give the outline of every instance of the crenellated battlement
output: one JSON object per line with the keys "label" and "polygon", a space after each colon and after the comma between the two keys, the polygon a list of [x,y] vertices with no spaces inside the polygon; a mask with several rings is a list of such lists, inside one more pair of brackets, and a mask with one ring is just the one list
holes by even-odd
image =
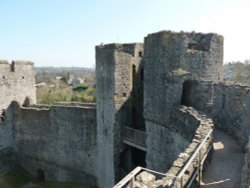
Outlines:
{"label": "crenellated battlement", "polygon": [[0,108],[3,109],[7,108],[12,100],[16,100],[22,104],[27,96],[28,97],[34,102],[36,102],[35,77],[34,64],[34,63],[30,61],[15,60],[10,63],[6,60],[0,60],[0,95],[1,97]]}
{"label": "crenellated battlement", "polygon": [[4,71],[11,72],[18,72],[24,70],[31,70],[33,72],[34,67],[34,63],[30,61],[17,60],[13,60],[10,64],[7,60],[0,60],[0,73],[3,74],[4,74]]}

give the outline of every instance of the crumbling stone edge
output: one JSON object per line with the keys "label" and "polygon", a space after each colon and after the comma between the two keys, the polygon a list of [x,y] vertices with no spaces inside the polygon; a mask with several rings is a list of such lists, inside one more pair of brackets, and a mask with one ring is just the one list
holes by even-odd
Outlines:
{"label": "crumbling stone edge", "polygon": [[[198,122],[199,120],[199,126],[196,130],[195,134],[190,145],[186,148],[184,152],[179,154],[178,158],[174,161],[172,166],[168,172],[166,173],[166,177],[162,179],[163,183],[163,185],[170,185],[176,181],[176,177],[177,177],[179,173],[185,165],[201,142],[202,142],[210,131],[213,130],[214,126],[212,119],[208,118],[204,113],[199,112],[193,108],[191,107],[181,106],[179,109],[182,113],[187,114],[194,117]],[[185,174],[185,178],[184,182],[187,182],[194,170],[197,165],[198,161],[198,156],[192,163],[188,169]],[[206,154],[210,142],[206,142],[204,146],[201,151],[202,152],[202,156]],[[212,133],[211,136],[212,138]]]}

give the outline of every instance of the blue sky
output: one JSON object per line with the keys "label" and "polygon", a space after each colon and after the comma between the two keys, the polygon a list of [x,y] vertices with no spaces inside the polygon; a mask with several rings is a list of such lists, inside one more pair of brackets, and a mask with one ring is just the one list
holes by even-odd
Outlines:
{"label": "blue sky", "polygon": [[224,60],[226,61],[250,59],[250,27],[249,23],[250,17],[250,0],[106,0],[104,1],[90,0],[5,0],[0,0],[0,59],[6,59],[10,61],[14,59],[30,60],[34,62],[36,66],[71,66],[94,67],[95,61],[95,45],[116,42],[120,43],[137,42],[143,42],[144,37],[149,33],[157,32],[161,30],[186,31],[209,32],[215,32],[224,35],[225,39],[225,51]]}

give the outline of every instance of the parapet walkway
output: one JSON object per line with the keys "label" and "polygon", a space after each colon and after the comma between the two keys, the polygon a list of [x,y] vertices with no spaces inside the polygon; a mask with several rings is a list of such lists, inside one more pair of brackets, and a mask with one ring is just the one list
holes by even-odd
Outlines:
{"label": "parapet walkway", "polygon": [[223,132],[215,129],[214,132],[214,151],[213,155],[212,162],[209,166],[208,164],[206,171],[204,173],[203,179],[202,188],[239,188],[241,181],[241,175],[244,159],[244,155],[241,150],[237,141]]}

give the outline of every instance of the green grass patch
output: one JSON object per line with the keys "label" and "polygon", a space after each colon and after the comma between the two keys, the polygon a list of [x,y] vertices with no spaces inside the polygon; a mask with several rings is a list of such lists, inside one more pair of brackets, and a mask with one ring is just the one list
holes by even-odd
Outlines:
{"label": "green grass patch", "polygon": [[42,182],[44,183],[40,183],[37,187],[38,188],[91,188],[82,184],[74,183],[63,183],[47,182]]}
{"label": "green grass patch", "polygon": [[50,105],[59,102],[88,102],[86,103],[95,102],[96,100],[95,93],[96,89],[94,87],[82,86],[78,86],[80,87],[73,88],[73,89],[69,87],[63,88],[53,88],[49,90],[45,89],[38,89],[37,92],[37,100],[39,104],[46,104]]}
{"label": "green grass patch", "polygon": [[24,175],[19,173],[20,172],[12,172],[8,173],[4,175],[0,176],[0,187],[3,188],[19,188],[24,185],[28,183],[30,180],[30,178]]}
{"label": "green grass patch", "polygon": [[[11,172],[4,175],[0,176],[0,188],[19,188],[28,183],[31,182],[31,179],[18,171],[16,172]],[[71,183],[65,182],[67,183],[51,182],[43,182],[39,183],[33,183],[34,186],[38,188],[92,188],[90,187],[82,184],[76,183]]]}

